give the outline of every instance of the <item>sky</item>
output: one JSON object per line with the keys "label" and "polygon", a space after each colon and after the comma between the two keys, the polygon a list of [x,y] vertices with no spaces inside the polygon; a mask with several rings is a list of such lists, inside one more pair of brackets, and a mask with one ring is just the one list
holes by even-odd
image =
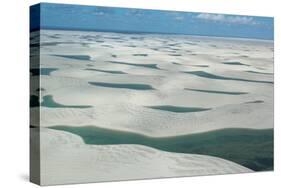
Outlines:
{"label": "sky", "polygon": [[[41,29],[57,29],[80,30],[106,31],[113,32],[119,32],[158,33],[177,34],[198,35],[222,37],[252,38],[259,39],[273,40],[274,36],[273,32],[274,28],[273,18],[269,17],[262,17],[205,13],[169,11],[152,10],[142,9],[135,9],[108,7],[93,6],[60,4],[42,3],[38,6],[31,7],[31,30],[38,29],[39,23]],[[35,12],[40,12],[41,18],[39,21]]]}

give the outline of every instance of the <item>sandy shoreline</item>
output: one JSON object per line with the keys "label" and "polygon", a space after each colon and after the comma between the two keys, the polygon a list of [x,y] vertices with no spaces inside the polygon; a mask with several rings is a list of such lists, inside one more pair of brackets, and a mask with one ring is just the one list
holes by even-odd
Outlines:
{"label": "sandy shoreline", "polygon": [[219,158],[201,155],[189,154],[181,154],[166,152],[139,145],[124,145],[92,146],[84,144],[80,137],[61,131],[57,131],[43,128],[41,131],[41,140],[43,140],[41,147],[41,163],[43,164],[41,168],[41,181],[42,185],[51,185],[63,183],[92,182],[138,179],[172,177],[223,174],[252,172],[251,170],[229,161]]}

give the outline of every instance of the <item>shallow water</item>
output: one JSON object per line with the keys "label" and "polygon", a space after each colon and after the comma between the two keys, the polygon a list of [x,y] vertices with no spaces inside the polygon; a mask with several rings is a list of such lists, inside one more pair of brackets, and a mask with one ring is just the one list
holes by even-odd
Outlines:
{"label": "shallow water", "polygon": [[73,59],[76,60],[81,60],[90,61],[91,59],[91,57],[87,55],[52,55],[55,56],[60,57]]}
{"label": "shallow water", "polygon": [[123,84],[112,83],[96,82],[89,82],[89,84],[102,87],[116,88],[123,89],[141,90],[153,90],[155,89],[151,86],[146,84],[137,84],[133,83]]}
{"label": "shallow water", "polygon": [[238,95],[249,94],[246,92],[237,92],[221,91],[213,90],[209,90],[195,89],[185,88],[185,90],[187,90],[201,92],[216,94],[220,94],[233,95]]}
{"label": "shallow water", "polygon": [[159,69],[157,66],[157,64],[137,64],[129,63],[114,61],[108,61],[111,63],[121,64],[134,66],[141,67],[150,68],[155,69]]}
{"label": "shallow water", "polygon": [[149,55],[147,54],[133,54],[133,56],[140,56],[145,57]]}
{"label": "shallow water", "polygon": [[209,155],[223,158],[232,161],[256,171],[269,170],[273,170],[273,129],[260,130],[248,129],[226,129],[190,135],[184,135],[169,137],[160,137],[158,138],[145,136],[140,134],[122,131],[118,131],[90,126],[81,127],[59,126],[49,127],[53,129],[65,131],[78,135],[83,139],[86,144],[104,145],[113,144],[139,144],[170,152],[200,154]]}
{"label": "shallow water", "polygon": [[89,68],[88,68],[84,70],[94,71],[107,73],[116,74],[128,74],[122,71],[116,71],[104,70]]}
{"label": "shallow water", "polygon": [[45,107],[52,108],[90,108],[93,106],[87,105],[66,105],[60,104],[54,101],[53,96],[51,95],[47,95],[43,97],[43,100],[40,105]]}
{"label": "shallow water", "polygon": [[267,73],[263,72],[251,71],[246,71],[246,72],[258,74],[271,75],[273,75],[273,73]]}
{"label": "shallow water", "polygon": [[184,113],[197,112],[211,110],[211,108],[203,108],[193,107],[189,107],[173,106],[167,105],[164,105],[160,106],[148,106],[146,107],[151,108],[153,109],[166,111],[178,113]]}
{"label": "shallow water", "polygon": [[222,76],[216,75],[202,71],[193,71],[185,72],[186,71],[182,72],[185,73],[195,75],[201,77],[212,79],[226,80],[241,81],[247,82],[264,83],[273,84],[273,82],[269,81],[263,81],[255,80],[251,80],[239,78],[226,77]]}
{"label": "shallow water", "polygon": [[249,66],[249,65],[238,62],[223,62],[223,64],[232,65],[240,65]]}

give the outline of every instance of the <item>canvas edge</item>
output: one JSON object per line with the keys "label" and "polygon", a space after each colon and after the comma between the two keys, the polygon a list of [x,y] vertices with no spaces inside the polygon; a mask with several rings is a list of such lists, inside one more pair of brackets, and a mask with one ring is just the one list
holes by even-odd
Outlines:
{"label": "canvas edge", "polygon": [[[29,80],[30,84],[29,89],[30,89],[29,93],[30,97],[30,105],[29,109],[30,119],[29,128],[30,134],[29,136],[30,140],[29,147],[30,145],[29,167],[30,176],[29,177],[29,181],[38,185],[41,185],[41,171],[40,158],[41,160],[40,153],[40,109],[38,106],[38,111],[32,111],[31,108],[31,100],[32,90],[35,88],[40,88],[40,73],[32,82],[31,74]],[[29,7],[30,34],[29,38],[30,42],[29,51],[30,49],[30,59],[29,66],[30,72],[33,66],[40,68],[40,32],[41,12],[40,3],[36,4]],[[35,56],[39,58],[32,58],[31,55],[32,55],[31,34],[34,30],[39,32],[39,36],[38,45],[32,48],[36,50]],[[34,117],[38,120],[38,126],[31,125],[31,118],[35,118]],[[38,91],[38,95],[40,95],[40,91]],[[39,103],[39,98],[38,101]]]}

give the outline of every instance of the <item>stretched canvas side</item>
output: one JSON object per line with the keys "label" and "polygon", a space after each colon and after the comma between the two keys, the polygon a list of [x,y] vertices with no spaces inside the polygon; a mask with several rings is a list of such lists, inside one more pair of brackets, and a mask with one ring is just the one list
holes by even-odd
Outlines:
{"label": "stretched canvas side", "polygon": [[40,107],[39,102],[40,90],[37,89],[40,88],[40,4],[30,6],[30,67],[29,65],[30,73],[30,128],[29,126],[30,134],[30,163],[29,161],[30,167],[30,181],[36,184],[40,184],[40,174],[41,176],[40,167]]}

